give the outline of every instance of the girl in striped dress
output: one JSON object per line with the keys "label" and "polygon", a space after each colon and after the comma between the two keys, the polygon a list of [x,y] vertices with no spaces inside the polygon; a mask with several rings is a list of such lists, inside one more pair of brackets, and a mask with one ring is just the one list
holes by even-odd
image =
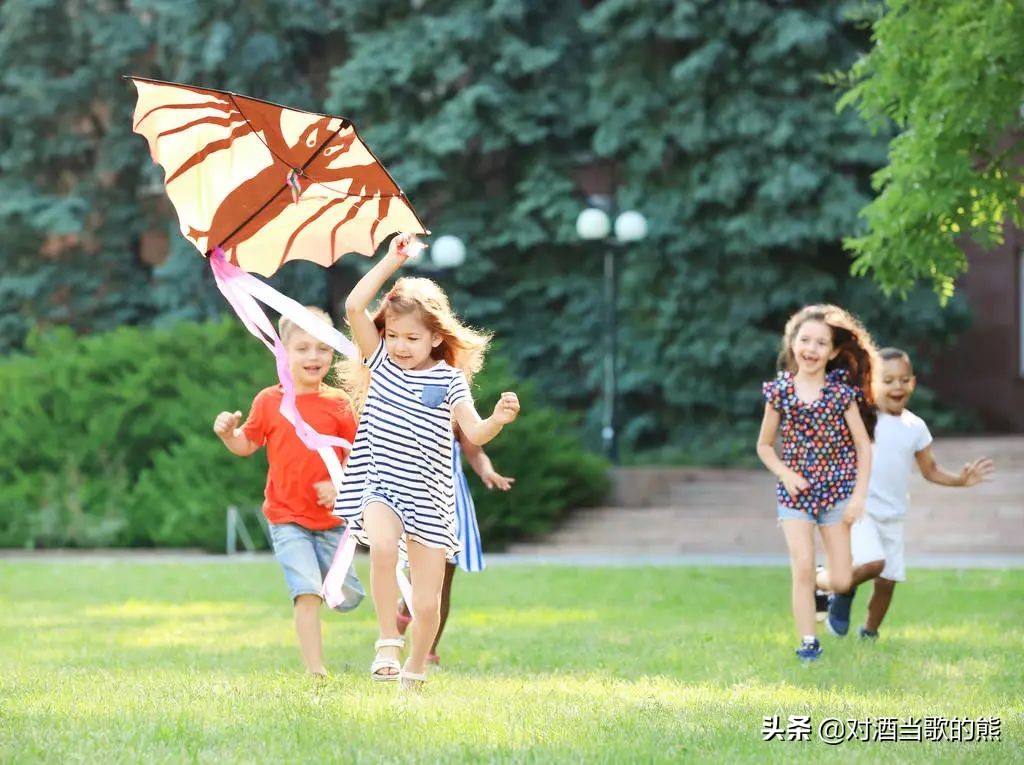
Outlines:
{"label": "girl in striped dress", "polygon": [[[371,376],[356,436],[335,505],[335,514],[345,518],[357,540],[370,546],[371,588],[380,634],[370,672],[375,681],[400,681],[406,689],[425,682],[425,662],[439,624],[441,595],[446,563],[462,550],[456,531],[452,420],[472,444],[485,445],[518,416],[519,402],[514,392],[503,393],[490,416],[482,420],[473,403],[469,387],[472,375],[480,369],[489,338],[462,325],[453,314],[445,293],[432,281],[420,278],[399,278],[371,316],[367,307],[383,286],[419,245],[410,234],[395,236],[385,257],[361,278],[346,300],[346,312],[352,334]],[[403,667],[399,659],[405,640],[399,636],[395,607],[399,591],[395,575],[401,545],[407,549],[412,585],[412,611],[417,624],[409,655]]]}
{"label": "girl in striped dress", "polygon": [[[508,491],[515,482],[514,478],[501,475],[494,468],[489,457],[484,450],[466,439],[456,427],[453,445],[453,470],[455,479],[457,532],[462,549],[454,562],[447,562],[441,597],[439,628],[427,657],[427,665],[440,665],[438,647],[449,615],[452,583],[457,566],[468,572],[479,572],[485,568],[475,507],[462,464],[462,454],[487,489]],[[404,600],[399,603],[398,620],[399,631],[404,634],[412,619],[407,605]]]}

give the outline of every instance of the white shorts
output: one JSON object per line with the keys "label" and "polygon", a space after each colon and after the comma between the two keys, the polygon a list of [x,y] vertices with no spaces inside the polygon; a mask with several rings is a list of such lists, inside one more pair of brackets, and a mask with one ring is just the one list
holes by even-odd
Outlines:
{"label": "white shorts", "polygon": [[885,560],[884,569],[879,576],[892,581],[905,581],[905,568],[903,522],[903,518],[889,519],[875,519],[866,515],[851,527],[851,546],[853,567],[879,560]]}

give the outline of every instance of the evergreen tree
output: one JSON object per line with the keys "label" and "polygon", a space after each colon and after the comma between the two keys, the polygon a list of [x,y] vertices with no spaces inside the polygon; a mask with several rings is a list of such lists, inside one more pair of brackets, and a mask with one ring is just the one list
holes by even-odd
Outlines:
{"label": "evergreen tree", "polygon": [[19,347],[34,324],[61,323],[83,330],[136,321],[148,315],[147,269],[134,252],[141,224],[136,197],[142,165],[130,145],[131,111],[120,77],[130,62],[145,55],[148,39],[140,19],[124,10],[97,13],[78,3],[14,2],[0,5],[0,161],[0,299],[4,307],[0,324],[0,348]]}
{"label": "evergreen tree", "polygon": [[[964,318],[961,306],[943,312],[914,292],[909,303],[889,303],[872,284],[851,278],[841,242],[870,198],[869,174],[885,160],[885,138],[872,136],[852,112],[834,113],[835,93],[821,75],[848,67],[867,46],[866,32],[843,19],[844,2],[750,0],[624,0],[527,2],[523,0],[253,0],[125,0],[100,4],[19,2],[0,5],[0,88],[0,294],[4,303],[0,346],[17,349],[32,324],[60,321],[84,331],[115,324],[208,317],[224,308],[199,257],[181,237],[142,138],[130,133],[135,91],[119,77],[129,73],[226,89],[352,119],[435,232],[457,234],[468,244],[469,260],[457,272],[441,276],[458,309],[473,323],[495,330],[521,375],[533,377],[548,400],[584,413],[592,444],[598,444],[604,333],[600,250],[579,242],[573,225],[586,189],[613,193],[620,208],[639,208],[650,221],[650,237],[622,252],[620,314],[624,447],[650,458],[656,450],[688,450],[706,460],[737,449],[745,453],[759,408],[758,381],[770,376],[779,333],[788,313],[809,301],[833,300],[854,309],[883,340],[916,348],[946,341]],[[351,255],[327,272],[305,263],[281,270],[285,292],[305,302],[339,301],[368,262]],[[154,270],[138,256],[141,235],[167,231],[172,255]]]}
{"label": "evergreen tree", "polygon": [[[621,330],[624,440],[633,450],[683,450],[705,459],[749,448],[749,430],[760,406],[758,381],[771,375],[779,333],[788,314],[806,302],[835,301],[853,308],[886,341],[917,347],[927,338],[944,339],[963,318],[962,305],[944,314],[916,293],[906,305],[885,301],[877,289],[852,278],[840,242],[869,198],[868,174],[884,160],[885,140],[871,135],[852,113],[835,114],[835,94],[821,75],[850,64],[867,43],[863,31],[844,21],[842,3],[744,1],[603,0],[588,10],[576,2],[541,4],[460,0],[417,10],[393,6],[383,26],[348,37],[349,58],[333,70],[328,108],[359,116],[429,223],[439,231],[457,233],[468,242],[472,259],[452,277],[463,291],[454,301],[472,320],[496,330],[524,372],[540,380],[546,394],[570,407],[589,410],[592,443],[597,443],[603,346],[600,254],[578,242],[573,221],[584,204],[579,181],[596,167],[610,178],[620,207],[641,209],[650,221],[651,236],[622,253]],[[352,3],[353,21],[368,4]]]}
{"label": "evergreen tree", "polygon": [[[240,4],[231,0],[121,0],[99,3],[17,1],[0,5],[0,170],[0,297],[5,309],[0,320],[0,349],[20,348],[29,329],[36,324],[63,323],[83,332],[155,319],[206,318],[223,310],[223,304],[194,248],[181,241],[173,211],[163,193],[161,172],[150,160],[144,139],[132,132],[135,89],[122,76],[132,74],[234,90],[304,108],[317,108],[325,74],[317,69],[330,42],[342,0],[317,4],[319,13],[310,13],[310,4],[293,0],[265,0]],[[313,266],[284,269],[281,279],[294,298],[308,302],[323,302],[327,280]],[[140,237],[151,231],[167,232],[172,257],[155,269],[141,259]]]}

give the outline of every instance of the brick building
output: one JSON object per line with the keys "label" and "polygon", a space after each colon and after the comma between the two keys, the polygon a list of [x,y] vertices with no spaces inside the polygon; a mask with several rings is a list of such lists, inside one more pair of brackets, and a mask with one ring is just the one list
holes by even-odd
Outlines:
{"label": "brick building", "polygon": [[991,251],[983,251],[973,246],[966,247],[970,271],[958,281],[957,288],[965,294],[975,316],[971,328],[959,337],[952,349],[938,357],[934,378],[927,381],[947,403],[972,411],[980,417],[986,427],[996,432],[1024,433],[1024,232],[1008,227],[1004,245]]}

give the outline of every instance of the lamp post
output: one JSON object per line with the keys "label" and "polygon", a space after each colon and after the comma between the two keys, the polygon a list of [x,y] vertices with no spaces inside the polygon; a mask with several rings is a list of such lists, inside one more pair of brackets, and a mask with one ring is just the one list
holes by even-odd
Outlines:
{"label": "lamp post", "polygon": [[614,238],[608,238],[613,230],[609,215],[601,208],[591,207],[580,212],[576,222],[577,232],[581,239],[589,241],[605,241],[607,245],[604,255],[605,319],[606,342],[604,365],[604,410],[602,432],[603,451],[612,463],[618,463],[618,451],[616,410],[617,396],[617,280],[615,257],[616,251],[620,246],[645,239],[647,232],[647,222],[644,216],[636,211],[626,211],[619,214],[614,221]]}

